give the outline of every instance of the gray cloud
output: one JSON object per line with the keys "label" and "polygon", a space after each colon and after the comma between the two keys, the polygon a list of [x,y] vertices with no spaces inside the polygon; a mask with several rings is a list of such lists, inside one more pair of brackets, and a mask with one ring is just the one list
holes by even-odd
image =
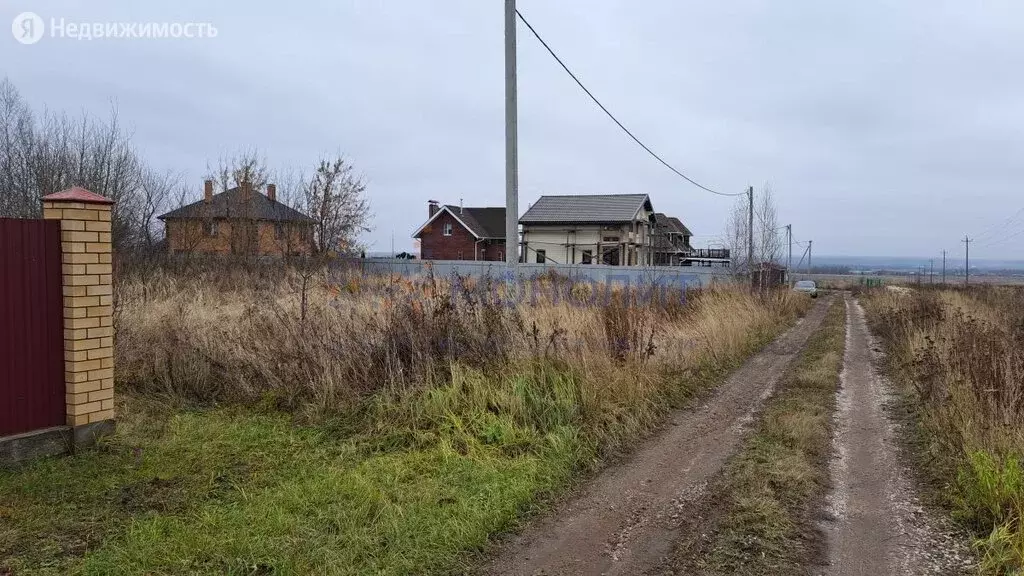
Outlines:
{"label": "gray cloud", "polygon": [[[931,254],[960,250],[959,238],[998,224],[1024,204],[1019,188],[1024,180],[1024,82],[1019,73],[1024,63],[1024,5],[1012,1],[804,2],[546,2],[519,0],[521,9],[583,79],[627,125],[668,159],[705,184],[730,192],[771,181],[782,218],[823,254]],[[423,220],[427,198],[478,205],[503,203],[502,3],[498,0],[305,2],[282,5],[187,0],[166,5],[118,0],[99,2],[13,0],[0,8],[3,23],[25,10],[69,21],[208,21],[217,25],[219,36],[203,40],[75,40],[46,38],[32,47],[17,44],[9,34],[0,38],[0,68],[35,106],[104,115],[113,101],[153,165],[183,171],[198,186],[208,160],[254,144],[277,166],[309,167],[321,153],[345,152],[369,180],[376,230],[366,238],[377,249],[411,246],[409,235]],[[520,32],[520,145],[522,208],[542,193],[647,192],[658,209],[680,216],[705,244],[720,234],[731,202],[690,187],[641,152],[602,115],[521,27]],[[1019,241],[978,248],[978,256],[1024,257]]]}

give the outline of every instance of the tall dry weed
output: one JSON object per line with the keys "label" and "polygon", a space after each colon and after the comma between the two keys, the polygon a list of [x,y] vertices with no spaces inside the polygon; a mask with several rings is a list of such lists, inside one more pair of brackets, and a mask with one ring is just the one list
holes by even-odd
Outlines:
{"label": "tall dry weed", "polygon": [[453,365],[495,376],[514,373],[540,360],[557,363],[587,383],[581,395],[594,414],[609,410],[626,395],[653,399],[666,374],[681,374],[703,362],[723,362],[740,354],[751,341],[751,332],[771,335],[784,320],[798,313],[802,304],[787,294],[765,303],[741,290],[715,289],[652,299],[636,290],[607,290],[557,277],[545,278],[528,296],[513,300],[501,281],[427,277],[414,280],[374,276],[319,274],[310,285],[305,322],[300,312],[302,278],[285,274],[275,279],[255,278],[249,285],[240,274],[229,282],[203,274],[183,276],[161,273],[123,280],[117,288],[116,326],[117,380],[121,387],[191,403],[262,403],[312,416],[338,412],[379,391],[413,390],[441,386],[451,381]]}
{"label": "tall dry weed", "polygon": [[898,376],[914,388],[928,473],[946,488],[941,492],[958,518],[979,535],[978,545],[982,556],[982,573],[990,574],[1014,573],[1024,567],[1024,484],[1020,480],[1020,465],[1024,447],[1024,288],[983,286],[964,290],[918,290],[908,293],[879,290],[867,294],[865,302],[877,332],[886,341],[892,366]]}

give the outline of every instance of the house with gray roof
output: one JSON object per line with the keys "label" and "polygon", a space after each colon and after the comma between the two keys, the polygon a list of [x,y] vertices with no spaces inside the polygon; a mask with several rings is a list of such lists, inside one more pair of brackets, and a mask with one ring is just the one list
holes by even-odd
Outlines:
{"label": "house with gray roof", "polygon": [[654,263],[653,227],[655,222],[653,207],[648,194],[607,194],[603,195],[544,195],[532,204],[519,220],[522,229],[521,250],[523,260],[527,262],[569,264],[650,265]]}
{"label": "house with gray roof", "polygon": [[683,265],[687,262],[687,257],[693,253],[693,249],[690,244],[692,233],[679,219],[659,212],[654,215],[653,239],[654,265],[676,266]]}
{"label": "house with gray roof", "polygon": [[272,255],[307,254],[313,250],[313,229],[315,222],[312,218],[278,201],[275,184],[268,184],[265,194],[256,191],[248,181],[218,194],[213,193],[213,180],[205,180],[203,199],[166,213],[158,217],[165,225],[168,250],[173,253],[234,254],[267,256]]}

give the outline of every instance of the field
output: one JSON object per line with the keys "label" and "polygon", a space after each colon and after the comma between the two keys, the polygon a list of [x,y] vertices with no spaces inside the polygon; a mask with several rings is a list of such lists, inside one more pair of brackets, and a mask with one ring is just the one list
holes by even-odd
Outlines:
{"label": "field", "polygon": [[517,522],[652,429],[668,411],[709,390],[740,362],[792,323],[809,303],[783,292],[760,298],[739,290],[721,289],[655,296],[634,290],[603,293],[548,277],[514,300],[503,285],[426,278],[416,281],[347,275],[198,272],[185,275],[154,271],[142,276],[125,275],[116,289],[116,367],[119,432],[96,450],[75,457],[40,461],[0,477],[0,574],[167,574],[190,573],[266,574],[447,573],[473,567],[495,534],[515,528]]}
{"label": "field", "polygon": [[949,509],[962,526],[974,533],[983,574],[1018,574],[1024,567],[1024,480],[1021,468],[1024,445],[1024,289],[1013,287],[980,286],[969,289],[870,290],[862,298],[874,328],[886,344],[890,374],[903,387],[907,408],[916,425],[913,439],[923,476],[935,499]]}

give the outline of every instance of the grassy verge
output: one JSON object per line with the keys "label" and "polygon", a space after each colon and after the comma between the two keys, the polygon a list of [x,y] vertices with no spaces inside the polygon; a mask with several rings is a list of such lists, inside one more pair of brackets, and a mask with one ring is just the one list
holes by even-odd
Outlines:
{"label": "grassy verge", "polygon": [[763,411],[756,430],[739,453],[730,460],[720,477],[710,486],[702,521],[689,540],[684,540],[675,552],[675,567],[677,574],[766,575],[803,573],[817,558],[822,544],[815,525],[815,515],[827,492],[832,416],[844,351],[845,317],[843,302],[837,299],[831,305],[823,325],[810,339],[806,348]]}
{"label": "grassy verge", "polygon": [[993,575],[1020,574],[1024,565],[1024,393],[1024,289],[1008,287],[977,287],[970,289],[919,289],[911,291],[869,290],[860,297],[876,334],[882,338],[887,351],[887,372],[900,391],[910,424],[907,435],[926,494],[949,512],[962,527],[975,534],[975,547],[980,557],[980,573]]}
{"label": "grassy verge", "polygon": [[[244,321],[231,320],[231,309],[213,305],[208,317],[172,302],[136,311],[139,324],[123,327],[127,375],[155,374],[152,379],[123,386],[136,390],[119,405],[120,432],[98,450],[70,458],[41,461],[17,471],[0,473],[0,568],[21,574],[372,574],[448,573],[469,568],[494,533],[505,530],[584,471],[597,467],[607,455],[648,431],[668,409],[707,389],[787,326],[804,304],[786,300],[766,305],[739,291],[701,294],[672,320],[632,341],[617,334],[639,335],[636,317],[611,309],[545,309],[556,319],[536,317],[524,336],[508,327],[531,322],[509,321],[486,308],[454,316],[447,330],[497,326],[504,336],[464,334],[462,350],[478,353],[487,344],[500,363],[469,357],[449,357],[416,366],[396,354],[418,357],[416,336],[371,326],[355,346],[381,346],[395,362],[371,368],[397,378],[400,360],[418,369],[424,380],[379,387],[353,400],[331,384],[325,392],[307,380],[288,398],[280,372],[261,390],[258,375],[280,370],[297,379],[305,368],[295,358],[316,353],[314,367],[329,363],[330,341],[314,348],[305,341],[329,337],[330,320],[339,322],[355,312],[321,309],[332,317],[301,327],[305,338],[283,343],[270,363],[237,347],[290,336],[285,330],[267,332],[267,324],[285,318],[278,310],[259,316],[251,307],[237,306]],[[192,388],[182,375],[193,375],[209,387],[226,406],[155,393],[160,386]],[[433,322],[446,309],[417,301],[402,322]],[[518,357],[502,343],[511,338],[538,353]],[[344,367],[354,375],[359,363],[344,356]],[[590,354],[579,351],[589,341],[601,343]],[[314,403],[314,409],[292,408],[292,401]],[[563,333],[578,324],[571,342]],[[545,333],[543,321],[558,328]]]}

